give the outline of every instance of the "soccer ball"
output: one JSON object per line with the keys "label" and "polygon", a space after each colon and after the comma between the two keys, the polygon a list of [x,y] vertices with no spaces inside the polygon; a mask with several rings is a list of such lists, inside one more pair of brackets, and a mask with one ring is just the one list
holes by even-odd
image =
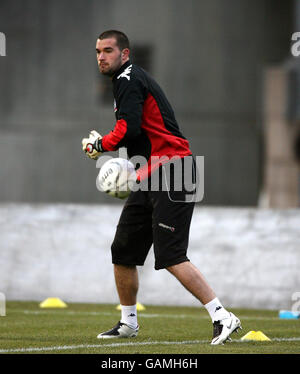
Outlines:
{"label": "soccer ball", "polygon": [[121,158],[114,158],[105,162],[103,166],[102,166],[98,175],[96,183],[100,190],[106,193],[111,196],[122,199],[124,199],[128,197],[131,191],[131,186],[135,183],[136,179],[136,174],[134,166],[131,162],[125,159]]}

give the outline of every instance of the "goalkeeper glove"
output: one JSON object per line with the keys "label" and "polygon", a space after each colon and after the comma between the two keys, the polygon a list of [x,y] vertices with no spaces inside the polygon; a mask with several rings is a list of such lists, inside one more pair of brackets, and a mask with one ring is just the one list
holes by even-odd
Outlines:
{"label": "goalkeeper glove", "polygon": [[101,141],[102,137],[97,131],[93,130],[89,133],[89,138],[83,138],[82,141],[82,148],[85,153],[92,159],[97,160],[100,155],[101,155],[103,151]]}

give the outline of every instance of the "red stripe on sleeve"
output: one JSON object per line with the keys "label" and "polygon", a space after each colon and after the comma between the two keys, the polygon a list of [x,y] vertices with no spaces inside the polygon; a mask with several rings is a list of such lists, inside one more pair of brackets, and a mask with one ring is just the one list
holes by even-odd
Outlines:
{"label": "red stripe on sleeve", "polygon": [[117,121],[115,126],[113,130],[102,138],[102,142],[103,148],[107,151],[114,151],[118,149],[118,145],[120,142],[124,137],[127,131],[127,122],[123,119],[121,119]]}

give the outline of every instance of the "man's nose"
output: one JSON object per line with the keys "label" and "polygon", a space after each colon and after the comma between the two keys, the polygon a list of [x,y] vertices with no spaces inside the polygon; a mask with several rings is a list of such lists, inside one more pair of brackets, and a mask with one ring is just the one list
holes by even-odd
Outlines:
{"label": "man's nose", "polygon": [[102,52],[98,54],[98,60],[99,62],[104,60],[104,55]]}

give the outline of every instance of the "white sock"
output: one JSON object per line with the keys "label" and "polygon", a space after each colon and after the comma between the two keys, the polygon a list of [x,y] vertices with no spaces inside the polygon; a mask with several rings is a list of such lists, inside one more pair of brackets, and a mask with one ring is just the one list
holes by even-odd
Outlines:
{"label": "white sock", "polygon": [[229,313],[222,305],[218,298],[216,297],[208,303],[203,306],[207,309],[207,310],[213,322],[227,318],[228,318],[229,314]]}
{"label": "white sock", "polygon": [[137,312],[136,303],[135,305],[129,306],[127,306],[121,305],[121,322],[124,323],[130,327],[135,329],[137,326],[138,325],[137,320]]}

